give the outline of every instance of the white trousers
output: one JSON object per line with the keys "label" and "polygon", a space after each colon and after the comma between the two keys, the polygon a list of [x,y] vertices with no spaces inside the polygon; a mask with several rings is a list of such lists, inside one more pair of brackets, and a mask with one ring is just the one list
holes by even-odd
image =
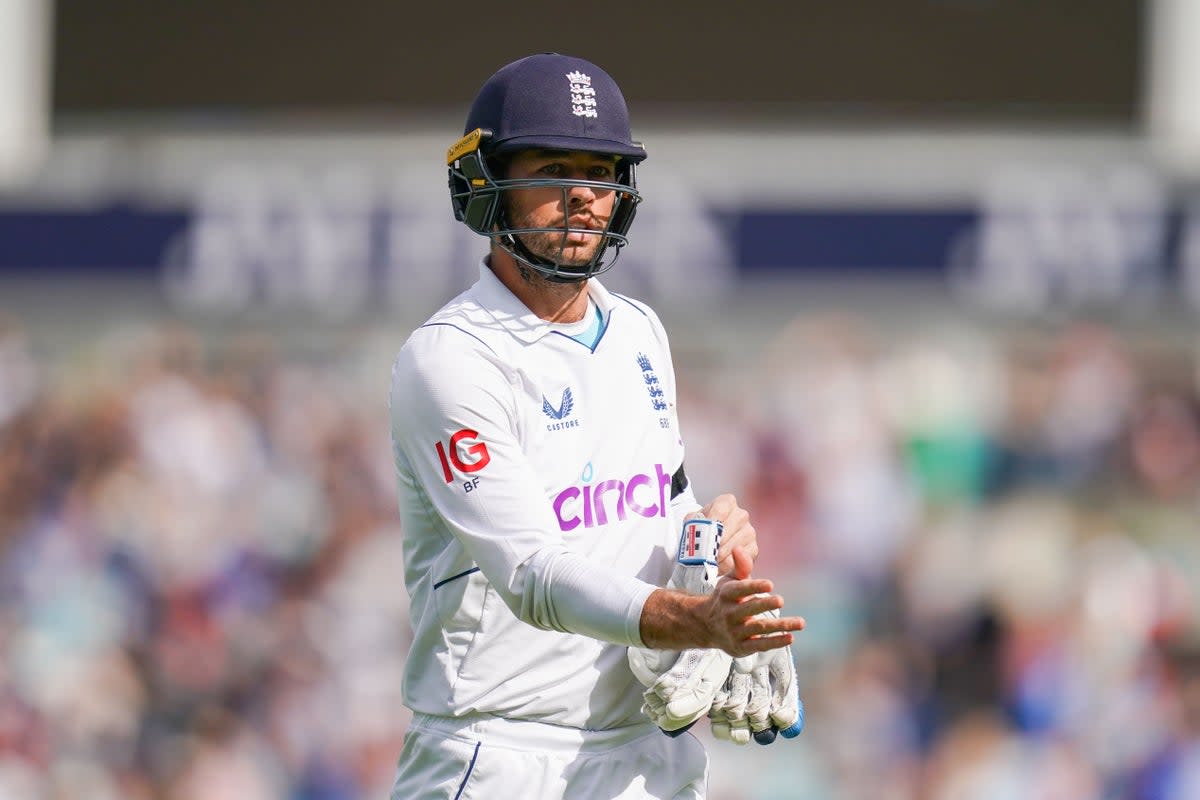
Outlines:
{"label": "white trousers", "polygon": [[650,725],[606,731],[587,731],[527,721],[485,717],[450,718],[416,714],[406,736],[390,800],[703,800],[707,791],[708,761],[703,745],[690,732],[672,739]]}

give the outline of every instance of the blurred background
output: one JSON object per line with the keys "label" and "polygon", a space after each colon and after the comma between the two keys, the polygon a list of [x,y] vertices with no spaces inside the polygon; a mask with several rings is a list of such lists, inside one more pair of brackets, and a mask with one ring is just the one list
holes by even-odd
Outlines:
{"label": "blurred background", "polygon": [[390,361],[412,327],[472,281],[486,243],[450,219],[443,158],[479,85],[500,65],[535,51],[562,51],[597,61],[621,83],[650,156],[638,176],[646,198],[621,261],[604,282],[655,304],[673,335],[689,468],[700,497],[731,489],[751,511],[765,552],[758,567],[810,621],[795,650],[809,726],[799,739],[765,748],[711,742],[711,800],[1200,798],[1200,4],[1191,0],[845,0],[839,3],[610,2],[597,7],[531,0],[507,8],[468,0],[444,7],[365,0],[182,3],[0,0],[0,799],[344,800],[385,797],[408,721],[398,685],[409,637],[386,410]]}

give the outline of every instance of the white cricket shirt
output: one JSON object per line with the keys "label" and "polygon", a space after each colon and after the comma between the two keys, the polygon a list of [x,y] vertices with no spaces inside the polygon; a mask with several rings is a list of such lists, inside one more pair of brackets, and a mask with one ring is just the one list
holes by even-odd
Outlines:
{"label": "white cricket shirt", "polygon": [[638,622],[647,595],[669,578],[680,519],[699,505],[686,487],[672,501],[672,477],[682,465],[683,451],[675,409],[675,380],[666,334],[657,316],[645,304],[611,293],[593,278],[588,292],[604,316],[602,333],[591,349],[531,313],[483,264],[479,281],[414,331],[397,356],[392,375],[391,424],[414,638],[404,674],[404,702],[416,712],[453,716],[477,712],[589,729],[646,723],[640,712],[642,689],[627,666],[625,646],[639,643]]}

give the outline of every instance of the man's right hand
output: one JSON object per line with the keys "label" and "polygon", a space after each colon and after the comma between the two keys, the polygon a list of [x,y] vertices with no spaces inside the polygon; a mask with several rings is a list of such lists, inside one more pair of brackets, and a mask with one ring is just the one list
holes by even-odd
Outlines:
{"label": "man's right hand", "polygon": [[647,649],[682,651],[691,648],[717,648],[736,658],[747,655],[790,645],[793,640],[792,632],[803,630],[806,621],[801,617],[757,615],[782,608],[784,598],[773,593],[773,583],[767,579],[750,579],[751,562],[748,554],[738,546],[733,551],[734,567],[730,574],[720,578],[711,594],[697,595],[669,589],[657,589],[646,599],[641,618],[641,636]]}
{"label": "man's right hand", "polygon": [[731,660],[732,666],[726,681],[715,695],[709,714],[713,733],[716,738],[730,740],[738,744],[747,744],[752,736],[761,745],[771,744],[779,733],[785,738],[796,737],[804,727],[803,703],[799,699],[796,673],[791,648],[781,648]]}
{"label": "man's right hand", "polygon": [[764,612],[778,612],[784,602],[782,597],[773,593],[773,583],[767,579],[750,579],[751,561],[749,555],[738,546],[732,552],[734,563],[733,571],[719,580],[712,594],[706,597],[702,611],[707,621],[705,626],[712,640],[703,646],[719,648],[735,658],[787,646],[793,642],[793,632],[803,630],[806,621],[801,617],[786,617]]}

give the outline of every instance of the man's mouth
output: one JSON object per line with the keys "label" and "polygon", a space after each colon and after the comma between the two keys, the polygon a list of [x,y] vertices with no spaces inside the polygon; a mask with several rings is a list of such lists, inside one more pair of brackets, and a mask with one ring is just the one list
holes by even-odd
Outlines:
{"label": "man's mouth", "polygon": [[603,227],[598,220],[590,216],[575,216],[568,218],[566,227],[578,230],[601,231]]}

